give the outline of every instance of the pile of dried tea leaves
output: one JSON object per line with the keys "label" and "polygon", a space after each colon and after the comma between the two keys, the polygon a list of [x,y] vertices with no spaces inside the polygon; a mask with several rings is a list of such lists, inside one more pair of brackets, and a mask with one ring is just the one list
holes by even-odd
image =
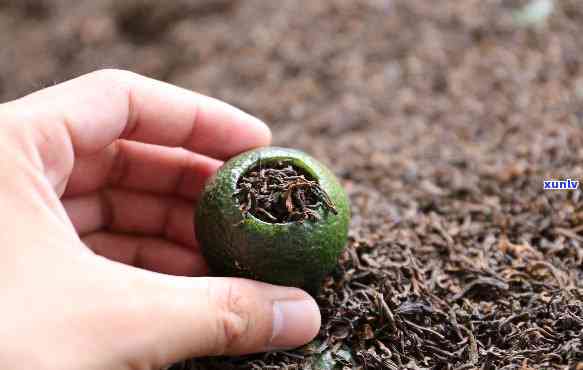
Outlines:
{"label": "pile of dried tea leaves", "polygon": [[317,210],[321,208],[336,213],[335,206],[329,197],[316,180],[311,179],[309,175],[297,167],[283,161],[262,165],[258,165],[248,171],[239,178],[235,195],[240,204],[240,209],[245,217],[249,213],[263,221],[271,223],[304,222],[305,220],[318,221],[320,216]]}

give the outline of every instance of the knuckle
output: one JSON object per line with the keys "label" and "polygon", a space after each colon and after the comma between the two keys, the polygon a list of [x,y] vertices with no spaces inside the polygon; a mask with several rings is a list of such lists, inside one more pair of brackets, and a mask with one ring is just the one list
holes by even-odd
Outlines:
{"label": "knuckle", "polygon": [[91,86],[97,90],[103,90],[116,93],[115,98],[127,98],[130,92],[133,82],[140,76],[137,74],[128,70],[116,69],[100,69],[87,74],[82,77],[87,86]]}
{"label": "knuckle", "polygon": [[227,282],[217,289],[213,289],[211,293],[214,297],[217,315],[216,330],[216,349],[220,355],[234,348],[246,337],[250,329],[251,319],[251,302],[236,288],[232,282]]}
{"label": "knuckle", "polygon": [[126,70],[122,69],[110,68],[106,68],[104,69],[100,69],[90,73],[90,76],[102,79],[109,80],[123,80],[134,74],[133,72]]}
{"label": "knuckle", "polygon": [[114,158],[112,166],[108,175],[109,179],[109,184],[113,186],[123,186],[125,180],[128,176],[130,169],[129,162],[127,154],[127,147],[126,142],[118,140],[112,144],[114,153]]}
{"label": "knuckle", "polygon": [[102,85],[109,86],[113,85],[119,88],[123,91],[127,90],[131,84],[131,82],[142,76],[128,70],[109,68],[107,69],[100,69],[92,72],[86,75],[86,78],[90,81],[98,85]]}

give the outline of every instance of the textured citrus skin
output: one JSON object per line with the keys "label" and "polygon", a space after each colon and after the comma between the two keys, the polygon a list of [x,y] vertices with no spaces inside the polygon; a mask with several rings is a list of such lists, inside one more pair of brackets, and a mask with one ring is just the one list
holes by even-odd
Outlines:
{"label": "textured citrus skin", "polygon": [[[323,279],[334,267],[346,243],[350,219],[350,209],[348,197],[335,175],[322,164],[305,153],[297,150],[274,147],[265,147],[243,153],[226,162],[207,183],[196,210],[195,218],[197,238],[213,275],[246,277],[274,284],[299,287],[306,289],[313,294],[317,292]],[[239,177],[260,161],[263,164],[282,159],[289,161],[294,165],[301,168],[315,178],[337,208],[337,215],[320,207],[317,210],[322,220],[274,224],[262,221],[249,214],[244,218],[234,195]]]}

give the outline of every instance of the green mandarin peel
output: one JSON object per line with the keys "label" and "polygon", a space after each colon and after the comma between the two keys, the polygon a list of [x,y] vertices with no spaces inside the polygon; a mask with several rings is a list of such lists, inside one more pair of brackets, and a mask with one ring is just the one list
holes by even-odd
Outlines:
{"label": "green mandarin peel", "polygon": [[274,284],[303,288],[314,295],[318,292],[323,279],[335,266],[338,258],[346,244],[350,219],[350,207],[348,197],[335,175],[321,163],[305,153],[298,150],[275,147],[265,147],[243,153],[226,162],[206,184],[195,213],[196,232],[199,243],[213,275],[244,277]]}

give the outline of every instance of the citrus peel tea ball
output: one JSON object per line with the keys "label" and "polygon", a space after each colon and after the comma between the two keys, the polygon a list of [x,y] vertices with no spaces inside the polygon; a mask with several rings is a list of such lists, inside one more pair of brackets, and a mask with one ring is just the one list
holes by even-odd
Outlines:
{"label": "citrus peel tea ball", "polygon": [[243,277],[280,285],[300,287],[314,294],[318,291],[323,278],[332,270],[346,244],[350,219],[350,207],[348,197],[335,175],[321,163],[305,153],[297,150],[274,147],[265,147],[243,153],[227,161],[206,184],[195,213],[196,232],[199,243],[213,275]]}

